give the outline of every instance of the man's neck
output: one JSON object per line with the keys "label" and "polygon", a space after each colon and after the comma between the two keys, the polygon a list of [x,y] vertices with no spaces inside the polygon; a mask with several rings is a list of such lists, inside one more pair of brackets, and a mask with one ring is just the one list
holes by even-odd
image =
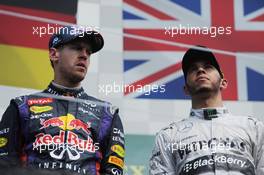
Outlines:
{"label": "man's neck", "polygon": [[80,88],[82,87],[67,87],[59,84],[55,82],[54,81],[53,79],[52,84],[56,87],[57,87],[61,89],[75,90],[81,89]]}
{"label": "man's neck", "polygon": [[81,84],[82,83],[78,83],[74,84],[66,81],[59,80],[55,78],[53,81],[55,84],[62,86],[66,88],[79,88]]}
{"label": "man's neck", "polygon": [[192,99],[192,107],[193,109],[208,108],[219,107],[223,107],[223,103],[221,94],[221,93],[214,96],[210,95],[211,96],[193,96]]}

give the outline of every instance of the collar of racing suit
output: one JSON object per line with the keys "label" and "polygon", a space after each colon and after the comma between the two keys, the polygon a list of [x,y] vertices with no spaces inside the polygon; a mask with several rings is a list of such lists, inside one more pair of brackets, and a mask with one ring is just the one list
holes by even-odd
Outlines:
{"label": "collar of racing suit", "polygon": [[47,89],[45,90],[52,94],[66,96],[75,97],[79,97],[84,93],[84,89],[82,87],[72,88],[68,88],[61,85],[57,84],[52,81],[49,85]]}
{"label": "collar of racing suit", "polygon": [[217,108],[207,108],[195,109],[191,109],[190,116],[191,117],[196,117],[207,120],[211,120],[211,119],[220,117],[225,116],[229,114],[229,112],[226,107],[219,107]]}

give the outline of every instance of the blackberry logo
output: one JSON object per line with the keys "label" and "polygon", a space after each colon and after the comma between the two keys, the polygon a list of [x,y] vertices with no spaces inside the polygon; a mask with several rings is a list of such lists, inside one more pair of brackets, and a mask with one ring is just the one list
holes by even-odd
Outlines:
{"label": "blackberry logo", "polygon": [[184,172],[188,173],[192,168],[192,164],[187,164],[189,163],[185,164],[184,169],[183,167],[183,172]]}

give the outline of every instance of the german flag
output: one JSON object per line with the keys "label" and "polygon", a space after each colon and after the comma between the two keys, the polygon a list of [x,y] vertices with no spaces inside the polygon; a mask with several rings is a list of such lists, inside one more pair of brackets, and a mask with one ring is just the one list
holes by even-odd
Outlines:
{"label": "german flag", "polygon": [[0,67],[1,71],[0,78],[0,85],[12,86],[36,89],[42,89],[46,87],[49,82],[53,79],[53,72],[50,63],[48,53],[48,41],[52,33],[59,29],[59,26],[76,23],[77,0],[0,0],[0,19],[1,23],[0,36],[0,44],[1,62]]}

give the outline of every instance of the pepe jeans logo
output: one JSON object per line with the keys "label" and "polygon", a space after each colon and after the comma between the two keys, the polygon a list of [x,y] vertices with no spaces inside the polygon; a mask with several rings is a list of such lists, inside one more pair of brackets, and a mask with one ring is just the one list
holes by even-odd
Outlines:
{"label": "pepe jeans logo", "polygon": [[49,111],[53,109],[53,107],[49,106],[31,106],[30,109],[31,112],[35,113],[35,114],[44,112]]}

